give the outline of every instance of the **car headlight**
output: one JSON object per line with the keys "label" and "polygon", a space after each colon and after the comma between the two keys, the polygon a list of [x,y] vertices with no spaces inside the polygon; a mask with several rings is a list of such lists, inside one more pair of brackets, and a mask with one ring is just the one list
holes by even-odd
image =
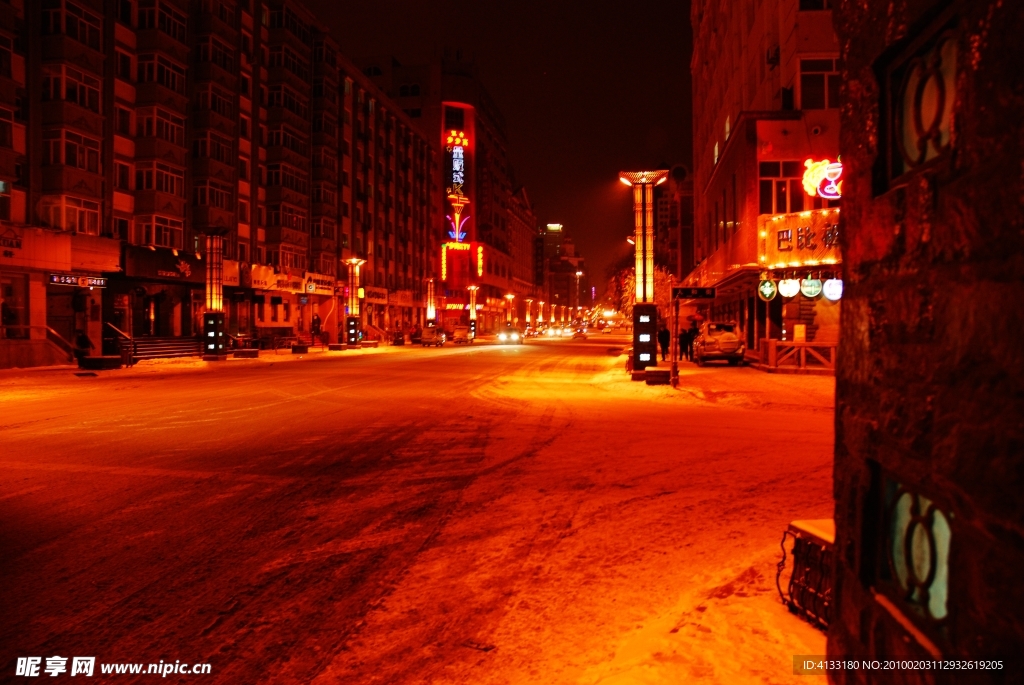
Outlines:
{"label": "car headlight", "polygon": [[519,335],[515,333],[511,334],[511,339],[513,340],[517,340],[519,339]]}
{"label": "car headlight", "polygon": [[502,333],[498,336],[500,341],[501,339],[502,341],[506,340],[506,334]]}

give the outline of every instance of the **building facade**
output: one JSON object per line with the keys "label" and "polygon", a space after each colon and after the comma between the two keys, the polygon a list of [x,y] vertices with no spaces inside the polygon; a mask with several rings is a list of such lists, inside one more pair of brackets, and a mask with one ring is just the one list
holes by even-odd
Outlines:
{"label": "building facade", "polygon": [[[1024,561],[1020,426],[1024,409],[1018,389],[1024,364],[1016,306],[1024,292],[1022,221],[1024,131],[1018,111],[1024,102],[1020,73],[1024,16],[1019,5],[997,2],[871,1],[834,9],[836,28],[844,48],[843,159],[849,169],[840,224],[847,279],[836,390],[834,610],[828,638],[828,658],[937,660],[969,657],[973,674],[932,671],[833,672],[831,681],[839,683],[1021,682],[1020,645],[1024,643],[1024,594],[1018,580]],[[980,660],[1003,659],[982,669]]]}
{"label": "building facade", "polygon": [[436,276],[441,213],[438,190],[436,141],[422,136],[407,115],[338,52],[337,44],[301,2],[230,0],[56,0],[44,3],[4,3],[0,8],[0,84],[11,107],[0,111],[0,230],[7,246],[2,258],[5,339],[67,341],[83,330],[97,350],[112,336],[195,336],[203,313],[211,306],[207,271],[215,271],[230,334],[245,337],[308,334],[315,314],[332,340],[343,322],[349,262],[359,259],[364,321],[371,331],[425,320],[427,280]]}
{"label": "building facade", "polygon": [[[448,225],[441,245],[443,306],[439,309],[450,325],[467,322],[470,302],[475,297],[479,331],[489,331],[509,321],[525,323],[527,299],[534,300],[533,279],[529,274],[536,270],[534,249],[526,249],[528,236],[535,234],[536,219],[524,189],[516,184],[509,157],[503,116],[476,75],[475,64],[455,51],[428,65],[405,66],[390,57],[367,58],[359,61],[364,73],[403,108],[425,137],[438,140],[441,151],[437,170],[444,182],[438,192]],[[459,228],[450,225],[458,211]],[[472,297],[466,288],[470,286],[477,289]],[[457,161],[452,147],[459,147]]]}
{"label": "building facade", "polygon": [[691,15],[695,42],[691,65],[695,102],[703,103],[694,113],[694,267],[685,278],[685,284],[717,288],[717,298],[703,307],[706,317],[737,322],[749,349],[758,349],[763,339],[834,343],[838,338],[838,302],[821,295],[821,281],[841,279],[841,260],[838,249],[838,185],[811,185],[808,177],[839,161],[839,48],[828,3],[820,0],[771,0],[734,7],[708,1],[693,2]]}

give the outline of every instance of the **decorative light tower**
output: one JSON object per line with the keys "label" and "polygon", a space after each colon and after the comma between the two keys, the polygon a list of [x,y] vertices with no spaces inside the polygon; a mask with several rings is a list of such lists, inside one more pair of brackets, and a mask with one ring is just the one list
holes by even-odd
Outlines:
{"label": "decorative light tower", "polygon": [[361,320],[359,296],[360,268],[366,260],[354,257],[344,260],[348,267],[348,312],[346,318],[346,334],[345,339],[346,345],[359,345],[359,334]]}
{"label": "decorative light tower", "polygon": [[206,309],[203,319],[203,359],[209,361],[225,360],[227,355],[226,340],[226,325],[223,307],[223,239],[220,235],[208,234],[206,238]]}
{"label": "decorative light tower", "polygon": [[539,301],[538,315],[537,320],[538,326],[544,323],[544,309],[545,301]]}
{"label": "decorative light tower", "polygon": [[477,310],[476,303],[477,293],[479,290],[479,286],[475,285],[470,285],[466,287],[469,294],[469,314],[470,336],[471,339],[475,339],[477,330]]}
{"label": "decorative light tower", "polygon": [[427,326],[430,327],[436,325],[436,307],[435,280],[432,278],[427,278],[427,297],[426,306]]}
{"label": "decorative light tower", "polygon": [[533,298],[525,298],[526,308],[525,315],[525,319],[527,327],[531,326],[532,320],[532,314],[531,310],[532,308]]}
{"label": "decorative light tower", "polygon": [[635,232],[634,242],[636,251],[635,264],[635,275],[636,291],[633,312],[633,370],[642,372],[647,366],[657,366],[657,310],[654,297],[654,208],[653,194],[654,187],[663,183],[668,179],[669,170],[620,172],[619,181],[633,189]]}

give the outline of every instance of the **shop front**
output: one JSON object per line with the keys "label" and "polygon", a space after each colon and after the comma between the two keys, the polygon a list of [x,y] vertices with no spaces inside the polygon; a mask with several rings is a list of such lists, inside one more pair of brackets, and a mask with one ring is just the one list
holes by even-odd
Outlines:
{"label": "shop front", "polygon": [[134,337],[195,337],[202,329],[202,315],[205,309],[205,265],[198,254],[164,248],[141,247],[128,245],[124,249],[124,273],[110,275],[108,294],[104,299],[104,318],[121,331]]}
{"label": "shop front", "polygon": [[117,241],[93,236],[79,235],[47,229],[3,226],[0,230],[0,368],[37,366],[67,363],[75,347],[97,354],[101,343],[103,322],[102,294],[107,282],[104,273],[120,270],[120,247]]}
{"label": "shop front", "polygon": [[301,332],[317,333],[317,327],[321,334],[327,334],[329,343],[337,342],[337,330],[339,326],[339,302],[335,296],[336,280],[334,276],[312,272],[306,272],[303,281],[303,296],[300,301],[303,308],[301,320],[304,327]]}
{"label": "shop front", "polygon": [[387,331],[392,323],[388,306],[388,290],[384,288],[371,286],[364,286],[364,325]]}
{"label": "shop front", "polygon": [[302,301],[304,294],[304,280],[302,274],[289,271],[278,272],[271,266],[256,265],[251,268],[251,281],[254,293],[253,298],[255,336],[265,341],[283,337],[293,337],[300,331],[307,318],[303,316]]}

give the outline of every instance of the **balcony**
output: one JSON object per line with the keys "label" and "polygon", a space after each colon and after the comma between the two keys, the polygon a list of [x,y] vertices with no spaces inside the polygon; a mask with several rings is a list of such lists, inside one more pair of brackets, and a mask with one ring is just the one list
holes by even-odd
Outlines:
{"label": "balcony", "polygon": [[236,176],[236,169],[231,165],[209,158],[204,158],[200,159],[193,159],[191,165],[194,179],[208,178],[220,181],[229,184],[233,184]]}
{"label": "balcony", "polygon": [[234,212],[219,208],[207,206],[192,206],[193,229],[197,232],[223,235],[237,229],[237,224]]}
{"label": "balcony", "polygon": [[308,206],[309,199],[308,195],[296,191],[282,186],[266,186],[266,204],[275,204],[283,202],[299,207],[304,207]]}
{"label": "balcony", "polygon": [[320,202],[311,202],[311,214],[315,217],[326,217],[334,219],[338,219],[338,211],[336,206],[332,204]]}
{"label": "balcony", "polygon": [[309,244],[309,236],[307,233],[284,227],[277,226],[265,228],[266,244],[279,244],[283,243],[302,248],[307,248]]}
{"label": "balcony", "polygon": [[157,29],[148,29],[136,31],[137,53],[160,52],[182,64],[187,64],[189,53],[187,46],[179,42],[167,34]]}
{"label": "balcony", "polygon": [[203,12],[195,21],[194,28],[197,35],[215,35],[223,39],[233,43],[237,39],[238,33],[234,27],[227,23],[221,20],[215,14]]}
{"label": "balcony", "polygon": [[141,107],[149,105],[157,105],[170,110],[174,113],[185,117],[187,112],[188,98],[184,95],[171,90],[158,83],[147,82],[136,84],[136,106]]}
{"label": "balcony", "polygon": [[197,106],[192,117],[192,120],[196,129],[211,129],[221,133],[229,137],[235,137],[235,131],[236,121],[213,111],[208,109],[199,109]]}
{"label": "balcony", "polygon": [[336,149],[338,145],[337,138],[336,136],[325,132],[315,132],[312,136],[313,145],[319,145],[329,147]]}
{"label": "balcony", "polygon": [[267,163],[283,162],[302,169],[308,168],[309,164],[309,160],[307,156],[284,146],[276,145],[267,148]]}
{"label": "balcony", "polygon": [[173,218],[184,218],[185,212],[185,199],[178,196],[152,190],[137,190],[135,194],[135,213],[140,214],[158,213]]}
{"label": "balcony", "polygon": [[138,160],[155,159],[172,163],[179,166],[184,166],[186,162],[186,149],[162,139],[154,137],[140,137],[135,139],[135,155]]}
{"label": "balcony", "polygon": [[310,243],[311,251],[315,253],[325,253],[331,255],[335,255],[337,252],[336,241],[333,239],[325,237],[312,237]]}
{"label": "balcony", "polygon": [[103,116],[76,104],[62,101],[50,101],[41,103],[43,125],[69,125],[90,135],[99,138],[103,136]]}
{"label": "balcony", "polygon": [[195,82],[213,82],[233,92],[237,89],[238,85],[236,75],[223,69],[218,65],[207,62],[200,62],[191,69]]}
{"label": "balcony", "polygon": [[267,85],[285,84],[295,90],[295,92],[308,98],[311,93],[311,87],[309,82],[285,67],[273,67],[269,68]]}
{"label": "balcony", "polygon": [[337,172],[326,167],[314,166],[312,169],[312,177],[313,181],[328,181],[336,184],[338,180],[338,176]]}
{"label": "balcony", "polygon": [[67,36],[59,35],[42,35],[42,59],[44,63],[55,62],[60,62],[75,66],[87,71],[100,78],[104,75],[104,56],[101,52]]}
{"label": "balcony", "polygon": [[80,169],[59,165],[54,166],[46,166],[42,168],[42,189],[44,193],[73,193],[80,196],[84,196],[98,200],[103,198],[103,178],[100,174],[92,173]]}
{"label": "balcony", "polygon": [[311,50],[301,39],[286,28],[272,28],[269,32],[269,37],[268,44],[271,46],[279,45],[285,43],[294,48],[298,54],[307,59],[311,57]]}
{"label": "balcony", "polygon": [[307,120],[282,106],[272,106],[268,108],[268,124],[285,123],[300,131],[308,132],[310,127]]}

